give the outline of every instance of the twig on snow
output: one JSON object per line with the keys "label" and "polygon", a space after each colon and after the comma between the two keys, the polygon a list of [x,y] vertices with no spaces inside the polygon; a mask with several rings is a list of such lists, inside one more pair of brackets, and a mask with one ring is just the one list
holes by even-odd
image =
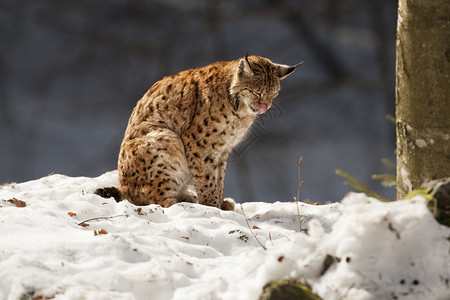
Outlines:
{"label": "twig on snow", "polygon": [[108,220],[119,217],[123,216],[127,216],[127,214],[122,214],[113,216],[105,217],[97,217],[88,219],[81,222],[76,225],[79,225],[80,227],[81,224],[86,223],[91,221],[104,220]]}
{"label": "twig on snow", "polygon": [[265,250],[266,250],[268,249],[264,246],[262,244],[256,236],[253,231],[248,221],[248,219],[243,208],[242,204],[240,204],[240,207],[242,211],[247,225],[251,233],[254,237],[255,239],[261,247]]}

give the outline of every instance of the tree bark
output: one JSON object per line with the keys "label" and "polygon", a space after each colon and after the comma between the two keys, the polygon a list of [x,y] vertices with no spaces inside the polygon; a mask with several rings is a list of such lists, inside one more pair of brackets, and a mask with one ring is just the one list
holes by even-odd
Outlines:
{"label": "tree bark", "polygon": [[398,14],[396,54],[396,119],[397,141],[397,198],[402,199],[409,192],[419,187],[425,180],[442,178],[450,176],[450,77],[449,73],[450,57],[450,0],[399,0]]}

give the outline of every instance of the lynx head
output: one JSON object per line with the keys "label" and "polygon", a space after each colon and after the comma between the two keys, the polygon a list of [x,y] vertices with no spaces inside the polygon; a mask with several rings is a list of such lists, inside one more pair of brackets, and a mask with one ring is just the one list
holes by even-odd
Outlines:
{"label": "lynx head", "polygon": [[296,68],[304,62],[302,62],[294,66],[290,66],[281,64],[274,63],[268,59],[263,57],[246,55],[248,56],[239,60],[235,68],[230,90],[232,102],[236,110],[245,112],[249,114],[261,114],[267,111],[272,104],[272,100],[277,96],[280,90],[280,81],[293,73]]}

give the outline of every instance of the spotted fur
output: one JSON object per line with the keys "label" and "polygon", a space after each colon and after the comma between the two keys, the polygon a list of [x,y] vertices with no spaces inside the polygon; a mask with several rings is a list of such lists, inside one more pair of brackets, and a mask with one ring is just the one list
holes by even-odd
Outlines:
{"label": "spotted fur", "polygon": [[117,200],[127,199],[137,205],[159,204],[165,208],[179,202],[193,202],[229,210],[234,210],[234,201],[230,199],[223,199],[223,189],[228,156],[231,151],[243,138],[258,114],[271,106],[273,98],[277,96],[280,89],[280,80],[292,73],[296,66],[280,65],[260,56],[251,56],[228,62],[219,62],[200,68],[187,70],[164,78],[154,84],[137,104],[131,115],[121,147],[118,163],[120,187],[100,189],[95,192],[104,197],[113,197]]}

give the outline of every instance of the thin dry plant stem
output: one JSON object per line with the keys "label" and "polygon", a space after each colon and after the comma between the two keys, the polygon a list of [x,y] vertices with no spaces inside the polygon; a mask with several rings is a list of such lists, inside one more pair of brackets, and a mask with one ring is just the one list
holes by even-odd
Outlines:
{"label": "thin dry plant stem", "polygon": [[273,243],[270,231],[269,234],[269,238],[272,245],[273,247]]}
{"label": "thin dry plant stem", "polygon": [[303,157],[300,157],[299,161],[295,164],[298,166],[298,172],[299,184],[298,191],[296,199],[295,197],[297,208],[297,212],[299,223],[299,227],[300,233],[302,230],[302,222],[303,218],[300,217],[299,200],[301,188],[302,184],[306,182],[301,180],[301,165]]}
{"label": "thin dry plant stem", "polygon": [[255,239],[261,247],[265,250],[266,250],[268,249],[264,246],[262,244],[256,236],[253,231],[249,224],[248,219],[243,208],[242,204],[240,204],[240,207],[242,211],[247,225],[251,233],[254,237]]}
{"label": "thin dry plant stem", "polygon": [[79,225],[92,221],[104,220],[108,220],[119,217],[124,216],[128,216],[125,214],[121,214],[119,215],[112,216],[106,217],[97,217],[88,219],[81,222],[76,225]]}

